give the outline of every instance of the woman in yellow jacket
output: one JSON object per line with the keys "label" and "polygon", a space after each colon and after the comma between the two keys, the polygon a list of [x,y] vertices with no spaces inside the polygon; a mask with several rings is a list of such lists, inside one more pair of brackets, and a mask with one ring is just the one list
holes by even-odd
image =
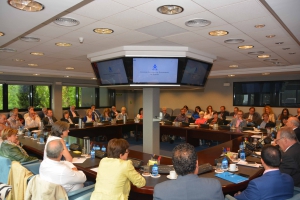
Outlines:
{"label": "woman in yellow jacket", "polygon": [[130,190],[130,182],[137,187],[141,187],[145,186],[146,181],[134,168],[131,161],[127,160],[129,152],[129,144],[126,140],[122,139],[113,139],[109,141],[107,148],[107,153],[108,157],[102,159],[99,165],[96,182],[95,189],[92,194],[91,200],[127,200]]}

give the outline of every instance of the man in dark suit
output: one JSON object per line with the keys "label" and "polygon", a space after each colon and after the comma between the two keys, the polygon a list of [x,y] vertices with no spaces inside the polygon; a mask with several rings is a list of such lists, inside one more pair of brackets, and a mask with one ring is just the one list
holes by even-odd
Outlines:
{"label": "man in dark suit", "polygon": [[92,113],[93,118],[94,116],[95,121],[100,120],[101,116],[100,112],[99,111],[95,109],[95,105],[92,105],[91,107]]}
{"label": "man in dark suit", "polygon": [[255,126],[255,127],[259,126],[262,120],[261,119],[260,115],[256,112],[255,113],[255,109],[254,107],[250,107],[249,110],[249,112],[244,114],[244,117],[243,118],[247,120],[248,124],[247,125],[251,126]]}
{"label": "man in dark suit", "polygon": [[43,118],[47,116],[47,108],[45,107],[44,106],[40,112],[38,112],[38,116],[39,116],[41,120],[45,119]]}
{"label": "man in dark suit", "polygon": [[286,124],[287,127],[291,127],[294,131],[297,137],[298,141],[300,141],[300,127],[299,129],[300,124],[298,118],[296,117],[289,117]]}
{"label": "man in dark suit", "polygon": [[197,200],[205,200],[209,199],[218,200],[223,200],[224,198],[221,187],[220,183],[217,179],[211,178],[200,178],[197,176],[198,168],[198,162],[197,155],[195,151],[193,146],[187,143],[183,143],[185,144],[180,144],[173,149],[172,158],[174,168],[178,176],[176,180],[171,180],[160,183],[155,186],[154,190],[153,199],[156,200]]}
{"label": "man in dark suit", "polygon": [[281,154],[278,148],[270,145],[265,145],[262,150],[261,155],[261,162],[265,170],[263,175],[261,177],[254,179],[250,181],[247,188],[242,192],[235,194],[235,198],[238,200],[261,199],[287,199],[293,196],[294,187],[294,183],[292,178],[287,174],[280,172],[279,168],[281,161]]}
{"label": "man in dark suit", "polygon": [[218,111],[219,118],[223,119],[221,120],[226,120],[226,116],[229,116],[229,112],[224,109],[226,109],[225,106],[221,106],[220,109],[219,113]]}
{"label": "man in dark suit", "polygon": [[43,124],[46,125],[51,125],[57,121],[57,120],[53,115],[53,111],[50,109],[47,110],[47,114],[43,119]]}
{"label": "man in dark suit", "polygon": [[167,108],[165,107],[162,108],[163,117],[163,121],[171,121],[171,117],[170,114],[167,113]]}
{"label": "man in dark suit", "polygon": [[300,108],[298,108],[297,111],[297,115],[294,116],[297,117],[300,122]]}
{"label": "man in dark suit", "polygon": [[75,109],[75,106],[73,105],[70,106],[69,115],[70,117],[73,122],[73,123],[78,124],[79,118],[80,117],[78,113]]}
{"label": "man in dark suit", "polygon": [[293,178],[294,182],[294,186],[300,187],[300,143],[297,142],[297,138],[292,128],[290,127],[283,127],[278,131],[275,142],[279,145],[279,146],[282,151],[282,159],[281,164],[279,168],[282,173],[284,173],[288,174]]}

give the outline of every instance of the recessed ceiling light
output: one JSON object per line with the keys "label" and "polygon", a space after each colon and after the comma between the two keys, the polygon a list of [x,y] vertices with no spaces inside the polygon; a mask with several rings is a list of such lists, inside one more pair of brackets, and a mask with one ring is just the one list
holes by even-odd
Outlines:
{"label": "recessed ceiling light", "polygon": [[1,72],[0,70],[0,74],[3,74],[2,70]]}
{"label": "recessed ceiling light", "polygon": [[231,65],[228,67],[233,68],[238,68],[238,65]]}
{"label": "recessed ceiling light", "polygon": [[29,37],[25,36],[23,37],[18,38],[22,41],[29,42],[39,42],[40,40],[40,38],[32,37],[31,37],[27,36]]}
{"label": "recessed ceiling light", "polygon": [[293,55],[297,53],[295,52],[292,52],[288,54]]}
{"label": "recessed ceiling light", "polygon": [[227,76],[229,77],[234,77],[236,75],[231,74],[229,75]]}
{"label": "recessed ceiling light", "polygon": [[276,36],[277,35],[268,35],[265,37],[270,38],[272,38]]}
{"label": "recessed ceiling light", "polygon": [[239,49],[250,49],[254,47],[253,45],[245,45],[241,46],[238,46]]}
{"label": "recessed ceiling light", "polygon": [[69,76],[64,76],[65,78],[69,78]]}
{"label": "recessed ceiling light", "polygon": [[284,50],[289,50],[291,48],[281,48]]}
{"label": "recessed ceiling light", "polygon": [[236,44],[244,42],[246,40],[240,39],[227,39],[229,40],[225,40],[224,43],[231,44]]}
{"label": "recessed ceiling light", "polygon": [[77,20],[72,18],[66,17],[60,17],[62,18],[58,18],[52,23],[58,24],[56,25],[64,26],[68,27],[75,26],[79,25],[81,23]]}
{"label": "recessed ceiling light", "polygon": [[106,28],[96,28],[93,30],[95,33],[102,34],[110,34],[114,32],[112,29]]}
{"label": "recessed ceiling light", "polygon": [[277,42],[274,44],[280,44],[278,45],[285,43],[283,42]]}
{"label": "recessed ceiling light", "polygon": [[182,12],[183,12],[184,9],[180,6],[174,5],[165,5],[158,7],[157,10],[159,13],[169,15],[173,15],[178,14]]}
{"label": "recessed ceiling light", "polygon": [[45,54],[41,52],[32,52],[29,54],[39,56],[43,56]]}
{"label": "recessed ceiling light", "polygon": [[26,61],[22,59],[13,59],[13,61],[20,62]]}
{"label": "recessed ceiling light", "polygon": [[72,67],[66,67],[67,70],[74,70],[74,68]]}
{"label": "recessed ceiling light", "polygon": [[9,5],[10,5],[15,8],[23,11],[33,12],[37,12],[43,10],[44,8],[44,6],[40,3],[36,1],[30,0],[8,0]]}
{"label": "recessed ceiling light", "polygon": [[281,63],[279,62],[271,62],[276,65],[281,65]]}
{"label": "recessed ceiling light", "polygon": [[256,28],[262,28],[266,26],[263,24],[259,24],[254,26]]}
{"label": "recessed ceiling light", "polygon": [[262,73],[262,75],[270,75],[270,73]]}
{"label": "recessed ceiling light", "polygon": [[278,59],[273,58],[269,58],[262,61],[270,62],[274,62],[278,60]]}
{"label": "recessed ceiling light", "polygon": [[73,45],[69,43],[58,42],[60,43],[55,43],[56,46],[65,47],[69,47]]}
{"label": "recessed ceiling light", "polygon": [[268,58],[272,56],[265,54],[261,55],[256,56],[259,58]]}
{"label": "recessed ceiling light", "polygon": [[185,22],[185,25],[189,27],[203,27],[207,26],[211,24],[211,21],[199,18],[195,18],[197,19],[192,19]]}
{"label": "recessed ceiling light", "polygon": [[38,76],[41,74],[36,74],[38,73],[32,75]]}
{"label": "recessed ceiling light", "polygon": [[0,32],[0,36],[4,36],[5,34],[2,32]]}
{"label": "recessed ceiling light", "polygon": [[10,48],[0,48],[0,52],[5,52],[12,53],[17,51],[17,50]]}
{"label": "recessed ceiling light", "polygon": [[264,53],[264,51],[259,51],[255,52],[248,52],[249,55],[259,55]]}
{"label": "recessed ceiling light", "polygon": [[230,32],[223,30],[217,30],[209,32],[209,35],[214,36],[223,36],[228,34]]}
{"label": "recessed ceiling light", "polygon": [[34,64],[32,63],[27,65],[30,66],[34,67],[38,66],[38,64]]}
{"label": "recessed ceiling light", "polygon": [[94,80],[97,78],[93,77],[95,78],[90,78]]}

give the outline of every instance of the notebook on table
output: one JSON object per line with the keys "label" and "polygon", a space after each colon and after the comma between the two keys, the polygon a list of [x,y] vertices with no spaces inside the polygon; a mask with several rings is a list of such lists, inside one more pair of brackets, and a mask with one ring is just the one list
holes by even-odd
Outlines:
{"label": "notebook on table", "polygon": [[228,181],[236,184],[239,183],[243,182],[248,180],[248,178],[232,173],[228,172],[223,172],[225,173],[215,174],[216,178],[217,177]]}

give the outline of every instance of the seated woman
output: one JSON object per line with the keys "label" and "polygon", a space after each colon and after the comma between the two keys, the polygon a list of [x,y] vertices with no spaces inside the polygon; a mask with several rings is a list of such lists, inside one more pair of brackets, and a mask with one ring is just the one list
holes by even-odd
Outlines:
{"label": "seated woman", "polygon": [[111,121],[110,113],[110,109],[109,108],[105,108],[103,112],[103,113],[100,118],[102,122],[103,121]]}
{"label": "seated woman", "polygon": [[243,120],[243,114],[244,114],[242,110],[240,110],[237,112],[237,116],[238,117],[234,118],[233,119],[230,124],[231,124],[231,126],[235,128],[245,127],[247,126],[247,122],[244,118]]}
{"label": "seated woman", "polygon": [[95,120],[93,113],[92,115],[92,111],[93,110],[89,109],[86,111],[86,115],[83,119],[83,122],[86,123],[94,122]]}
{"label": "seated woman", "polygon": [[213,116],[213,109],[211,105],[209,105],[206,110],[205,115],[204,113],[204,118],[209,119],[211,119]]}
{"label": "seated woman", "polygon": [[0,148],[0,155],[4,157],[8,158],[13,161],[25,162],[35,160],[39,159],[38,158],[31,156],[29,156],[25,150],[19,145],[19,142],[17,136],[18,130],[9,128],[6,128],[2,130],[1,136],[3,141]]}
{"label": "seated woman", "polygon": [[138,113],[137,116],[138,119],[143,119],[143,108],[140,108]]}
{"label": "seated woman", "polygon": [[209,123],[210,125],[219,124],[217,125],[222,125],[223,124],[223,120],[219,118],[218,117],[218,113],[216,112],[213,113],[213,118],[210,119],[206,122]]}
{"label": "seated woman", "polygon": [[[276,122],[276,117],[271,107],[269,106],[265,106],[263,109],[263,114],[265,113],[268,114],[269,118],[269,122],[270,121],[274,123]],[[263,121],[264,119],[262,115],[262,117]]]}
{"label": "seated woman", "polygon": [[281,127],[286,126],[287,120],[288,122],[288,118],[289,117],[286,116],[282,117],[280,121],[281,121]]}
{"label": "seated woman", "polygon": [[280,115],[279,113],[278,120],[282,120],[283,118],[287,118],[291,116],[293,116],[288,112],[290,111],[286,108],[284,108],[281,113]]}
{"label": "seated woman", "polygon": [[199,113],[201,110],[200,106],[196,106],[195,109],[194,113],[193,113],[191,118],[192,118],[193,121],[197,120],[199,117]]}
{"label": "seated woman", "polygon": [[120,114],[119,112],[116,118],[118,120],[122,120],[124,116],[127,117],[126,108],[127,107],[122,107],[121,110]]}
{"label": "seated woman", "polygon": [[206,124],[207,120],[207,119],[204,118],[204,113],[205,112],[201,111],[199,113],[199,117],[200,118],[196,119],[195,124],[199,125],[202,124]]}
{"label": "seated woman", "polygon": [[129,152],[129,144],[126,140],[122,139],[111,139],[108,144],[107,149],[107,157],[102,159],[99,165],[95,187],[90,199],[93,200],[123,200],[127,199],[130,191],[130,187],[131,183],[137,187],[141,187],[145,186],[146,181],[140,174],[133,166],[131,161],[127,160]]}
{"label": "seated woman", "polygon": [[73,124],[73,122],[70,117],[69,115],[69,111],[67,110],[63,112],[63,118],[61,118],[61,121],[67,122],[68,123]]}
{"label": "seated woman", "polygon": [[67,137],[68,136],[69,128],[69,123],[62,121],[57,121],[52,125],[50,134],[48,138],[47,139],[44,150],[44,159],[49,159],[47,156],[46,151],[46,147],[49,142],[53,140],[60,140],[63,146],[63,155],[64,159],[70,162],[72,162],[72,157],[69,152],[63,139]]}

